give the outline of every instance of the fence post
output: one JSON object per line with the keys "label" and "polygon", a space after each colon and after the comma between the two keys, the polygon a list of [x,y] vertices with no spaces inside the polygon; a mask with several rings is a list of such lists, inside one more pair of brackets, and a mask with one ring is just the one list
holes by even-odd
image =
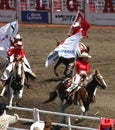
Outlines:
{"label": "fence post", "polygon": [[71,130],[71,120],[69,115],[68,118],[67,116],[68,122],[69,130]]}
{"label": "fence post", "polygon": [[39,121],[40,121],[40,118],[38,109],[34,108],[33,113],[34,122]]}

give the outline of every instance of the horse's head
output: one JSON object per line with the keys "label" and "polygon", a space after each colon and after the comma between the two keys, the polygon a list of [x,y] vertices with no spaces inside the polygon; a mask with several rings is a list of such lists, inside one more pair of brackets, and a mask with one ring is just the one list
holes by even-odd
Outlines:
{"label": "horse's head", "polygon": [[23,67],[23,62],[19,60],[20,61],[16,61],[13,71],[11,78],[10,84],[11,82],[11,87],[15,90],[19,90],[17,91],[21,90],[24,84],[25,78]]}
{"label": "horse's head", "polygon": [[23,69],[23,64],[21,60],[17,60],[15,66],[16,72],[16,76],[19,78],[21,78],[24,70]]}
{"label": "horse's head", "polygon": [[97,83],[97,85],[101,87],[103,89],[104,89],[108,86],[107,85],[101,73],[97,70],[96,69],[93,79],[94,77],[94,79]]}

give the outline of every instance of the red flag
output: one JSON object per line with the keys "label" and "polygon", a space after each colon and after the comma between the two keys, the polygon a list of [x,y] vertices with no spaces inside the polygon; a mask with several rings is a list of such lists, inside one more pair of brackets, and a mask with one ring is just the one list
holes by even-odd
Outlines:
{"label": "red flag", "polygon": [[84,38],[88,38],[87,33],[87,32],[90,27],[90,26],[81,13],[81,12],[78,11],[78,12],[75,19],[72,24],[70,28],[69,33],[66,35],[70,36],[75,34],[76,33],[82,32],[82,37]]}

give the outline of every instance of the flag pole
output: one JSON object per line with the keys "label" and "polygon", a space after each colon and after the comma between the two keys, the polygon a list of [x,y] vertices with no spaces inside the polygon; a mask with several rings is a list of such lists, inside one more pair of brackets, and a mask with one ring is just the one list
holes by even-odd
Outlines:
{"label": "flag pole", "polygon": [[[72,71],[72,76],[71,77],[73,82],[73,78],[75,74],[77,68],[75,67],[75,63],[77,59],[80,54],[80,49],[79,45],[80,41],[78,44],[78,48],[79,47],[75,57],[74,60],[74,65],[73,63],[74,67]],[[80,36],[81,38],[81,34],[80,32]],[[76,43],[76,47],[77,49],[77,45]]]}
{"label": "flag pole", "polygon": [[72,23],[72,24],[67,34],[67,35],[70,34],[72,27],[72,26],[76,21],[76,19],[79,13],[79,10],[78,10],[74,20]]}

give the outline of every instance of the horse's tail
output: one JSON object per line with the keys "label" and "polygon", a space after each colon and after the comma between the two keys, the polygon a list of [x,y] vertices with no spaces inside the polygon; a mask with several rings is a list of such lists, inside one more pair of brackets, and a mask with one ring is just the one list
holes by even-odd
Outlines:
{"label": "horse's tail", "polygon": [[50,98],[42,103],[48,103],[55,100],[57,96],[57,91],[55,90],[51,92],[50,91],[49,97]]}

